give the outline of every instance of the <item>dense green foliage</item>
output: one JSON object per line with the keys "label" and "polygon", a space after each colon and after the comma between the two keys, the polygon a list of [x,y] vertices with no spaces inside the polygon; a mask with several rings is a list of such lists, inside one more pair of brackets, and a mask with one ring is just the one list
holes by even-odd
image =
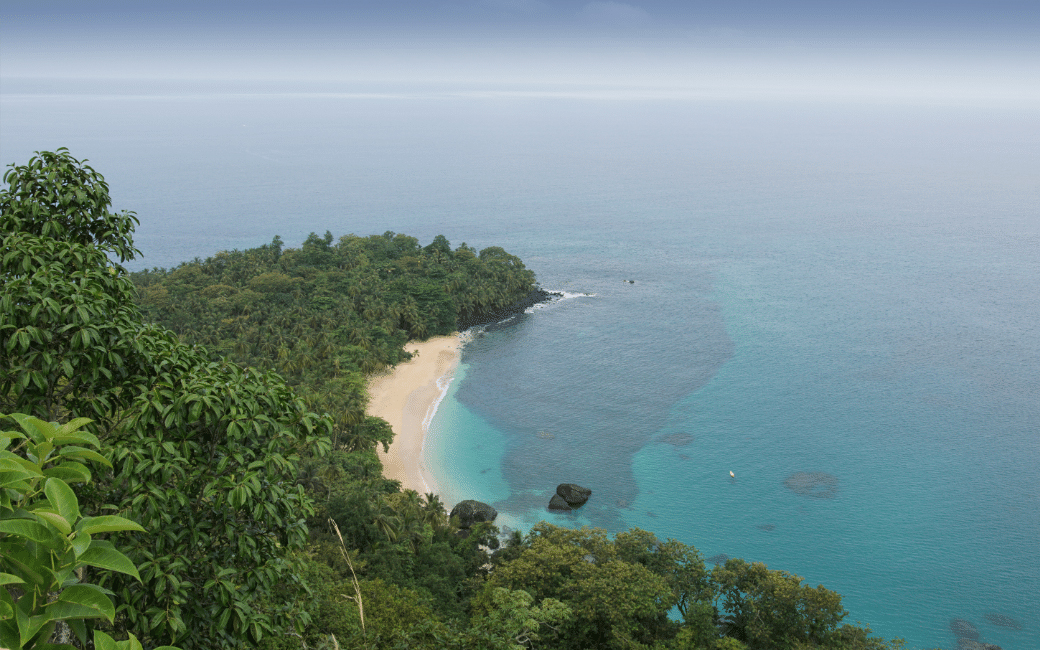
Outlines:
{"label": "dense green foliage", "polygon": [[114,471],[98,474],[90,485],[79,487],[77,501],[85,517],[113,513],[144,525],[144,531],[123,533],[118,545],[140,570],[140,581],[96,566],[97,583],[119,596],[119,612],[113,622],[115,633],[132,630],[147,646],[175,642],[185,648],[235,647],[289,630],[306,620],[266,599],[273,587],[298,584],[295,556],[307,540],[305,520],[313,508],[296,480],[299,455],[319,456],[327,450],[331,422],[309,413],[279,376],[212,359],[202,350],[183,344],[168,332],[146,324],[134,303],[135,291],[122,268],[109,261],[109,254],[121,258],[132,254],[133,215],[108,213],[107,185],[90,168],[63,152],[42,155],[4,175],[11,188],[1,191],[0,291],[0,411],[26,413],[48,423],[88,415],[90,433],[98,438]]}
{"label": "dense green foliage", "polygon": [[[81,579],[89,566],[129,575],[140,582],[138,570],[124,554],[98,535],[117,531],[144,530],[141,526],[117,515],[83,516],[72,484],[90,483],[92,475],[86,463],[110,464],[96,450],[100,444],[96,437],[80,429],[90,421],[82,417],[59,427],[22,413],[9,416],[22,430],[0,431],[0,588],[0,643],[3,648],[43,649],[60,623],[68,625],[82,643],[87,641],[87,622],[98,618],[113,623],[116,609],[106,590]],[[8,418],[0,413],[0,421]]]}
{"label": "dense green foliage", "polygon": [[[59,561],[29,601],[19,585],[32,581],[14,570],[0,574],[0,625],[23,634],[16,611],[36,611],[43,594],[93,587],[110,600],[93,638],[97,649],[143,647],[309,649],[320,648],[506,650],[529,648],[721,649],[796,648],[875,649],[893,647],[848,624],[839,594],[802,585],[800,578],[735,559],[709,570],[695,548],[636,529],[610,536],[598,529],[569,530],[541,523],[525,535],[513,533],[500,549],[499,530],[489,523],[459,531],[435,494],[420,495],[384,478],[375,449],[393,439],[387,423],[365,415],[365,376],[407,358],[403,345],[491,314],[530,293],[535,279],[519,260],[500,249],[452,248],[442,236],[424,248],[412,237],[391,233],[368,237],[310,236],[300,249],[285,249],[278,238],[266,246],[130,275],[110,259],[132,257],[133,215],[110,213],[106,184],[93,170],[60,149],[7,172],[10,188],[1,192],[0,284],[0,412],[26,412],[41,431],[80,431],[101,449],[59,453],[80,478],[77,458],[97,461],[104,469],[88,483],[65,476],[8,476],[0,465],[0,497],[30,504],[35,517],[63,516],[71,529],[31,543],[52,546]],[[107,517],[137,522],[89,543],[68,534]],[[35,439],[1,458],[22,467],[45,456]],[[95,547],[125,552],[126,564],[91,563]],[[25,534],[0,526],[0,545],[25,545]],[[66,568],[82,569],[72,584]],[[54,479],[76,483],[63,490]]]}
{"label": "dense green foliage", "polygon": [[133,247],[132,234],[138,221],[132,212],[112,213],[108,187],[102,176],[70,155],[67,149],[61,148],[54,152],[38,152],[25,166],[12,165],[3,177],[7,186],[0,197],[0,232],[28,234],[53,240],[93,246],[97,249],[115,255],[121,262],[133,258],[138,251]]}

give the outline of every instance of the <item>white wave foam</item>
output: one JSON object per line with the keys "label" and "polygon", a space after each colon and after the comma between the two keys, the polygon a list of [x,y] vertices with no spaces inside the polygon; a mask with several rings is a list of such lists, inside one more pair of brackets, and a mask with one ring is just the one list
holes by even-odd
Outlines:
{"label": "white wave foam", "polygon": [[525,309],[525,313],[531,314],[536,310],[547,308],[557,303],[572,299],[590,297],[594,297],[597,295],[593,293],[572,292],[552,290],[547,290],[553,297],[546,301],[538,303],[529,308]]}
{"label": "white wave foam", "polygon": [[[426,480],[426,475],[428,471],[426,461],[426,444],[429,437],[429,429],[441,403],[448,393],[455,374],[455,366],[435,381],[440,392],[438,396],[430,405],[421,424],[422,436],[422,442],[419,456],[420,460],[420,476],[427,493],[434,491]],[[462,333],[459,338],[464,338],[466,333]]]}
{"label": "white wave foam", "polygon": [[569,299],[585,297],[594,297],[597,295],[594,293],[575,292],[558,291],[560,292],[553,292],[562,294],[561,300],[565,300]]}

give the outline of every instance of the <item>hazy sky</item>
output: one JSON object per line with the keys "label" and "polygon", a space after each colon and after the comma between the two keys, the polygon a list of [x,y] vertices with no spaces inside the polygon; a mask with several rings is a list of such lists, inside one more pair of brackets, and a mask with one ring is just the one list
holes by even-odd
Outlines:
{"label": "hazy sky", "polygon": [[951,97],[981,97],[999,101],[1036,100],[1040,95],[1040,3],[1035,0],[926,1],[908,0],[696,0],[686,1],[642,0],[487,0],[336,2],[255,0],[251,2],[184,1],[173,4],[132,1],[7,0],[0,5],[0,78],[83,77],[178,79],[257,79],[367,83],[425,82],[516,87],[542,84],[574,88],[604,87],[683,92],[766,94],[802,93],[859,96],[944,94]]}

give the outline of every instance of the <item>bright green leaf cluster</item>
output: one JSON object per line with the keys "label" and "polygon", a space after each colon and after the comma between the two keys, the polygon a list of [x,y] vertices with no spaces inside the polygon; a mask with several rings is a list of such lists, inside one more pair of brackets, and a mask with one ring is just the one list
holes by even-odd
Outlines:
{"label": "bright green leaf cluster", "polygon": [[108,273],[108,259],[102,251],[92,245],[56,240],[24,232],[0,232],[0,284],[0,350],[5,362],[0,365],[0,409],[33,414],[47,420],[59,419],[66,412],[85,414],[100,422],[126,407],[127,391],[119,390],[141,374],[141,346],[136,335],[142,318],[133,304],[134,289],[125,276]]}
{"label": "bright green leaf cluster", "polygon": [[100,533],[144,530],[139,524],[115,515],[83,517],[78,498],[69,483],[88,483],[93,476],[83,461],[111,465],[95,449],[100,446],[96,437],[82,428],[91,421],[82,417],[60,425],[22,414],[0,416],[0,420],[12,419],[21,430],[0,431],[0,616],[0,648],[43,648],[59,621],[68,624],[84,644],[87,639],[86,621],[100,618],[112,623],[116,612],[109,590],[82,581],[85,566],[122,573],[141,580],[135,565],[108,541],[92,537]]}
{"label": "bright green leaf cluster", "polygon": [[286,554],[303,548],[307,538],[306,518],[314,511],[311,502],[295,479],[300,452],[323,454],[327,449],[328,421],[306,412],[302,403],[276,375],[243,369],[227,362],[208,362],[175,341],[152,337],[147,342],[149,356],[165,361],[157,367],[153,385],[132,403],[130,419],[112,431],[114,475],[110,489],[150,533],[130,537],[128,551],[140,564],[144,586],[115,575],[107,584],[128,604],[127,618],[130,629],[147,631],[150,638],[174,640],[185,648],[212,647],[221,636],[258,641],[288,624],[260,606],[257,601],[292,573]]}

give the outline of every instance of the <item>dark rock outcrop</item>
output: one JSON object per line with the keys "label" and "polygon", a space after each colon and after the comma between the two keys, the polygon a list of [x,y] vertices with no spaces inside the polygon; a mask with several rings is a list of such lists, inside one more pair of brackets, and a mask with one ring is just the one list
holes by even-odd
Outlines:
{"label": "dark rock outcrop", "polygon": [[497,511],[492,507],[485,503],[473,500],[465,500],[455,505],[450,514],[451,519],[458,518],[459,526],[464,529],[481,522],[492,522],[497,516]]}
{"label": "dark rock outcrop", "polygon": [[556,494],[564,500],[570,507],[579,507],[585,504],[593,492],[589,489],[572,483],[559,484],[556,490]]}
{"label": "dark rock outcrop", "polygon": [[527,295],[510,305],[499,309],[487,309],[461,315],[458,321],[458,329],[461,331],[474,326],[493,324],[515,315],[524,313],[525,310],[537,304],[561,298],[563,294],[556,292],[550,292],[535,286]]}
{"label": "dark rock outcrop", "polygon": [[565,499],[558,494],[554,494],[549,503],[548,508],[550,511],[565,512],[571,511],[572,509]]}

